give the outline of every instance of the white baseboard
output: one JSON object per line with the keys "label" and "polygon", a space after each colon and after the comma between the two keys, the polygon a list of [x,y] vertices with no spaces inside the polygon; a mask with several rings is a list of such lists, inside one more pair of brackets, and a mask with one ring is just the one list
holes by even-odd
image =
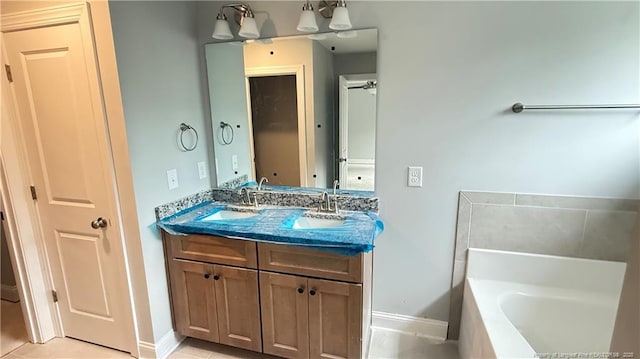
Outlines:
{"label": "white baseboard", "polygon": [[172,330],[165,334],[162,338],[155,343],[140,341],[138,345],[140,353],[140,358],[149,359],[164,359],[167,357],[181,344],[185,337]]}
{"label": "white baseboard", "polygon": [[372,316],[372,327],[379,329],[388,330],[400,332],[415,336],[438,340],[446,340],[448,326],[448,322],[430,319],[421,318],[404,315],[373,311]]}
{"label": "white baseboard", "polygon": [[1,284],[0,287],[0,296],[2,300],[5,300],[13,302],[17,302],[19,301],[19,297],[16,285],[10,286],[12,285]]}
{"label": "white baseboard", "polygon": [[139,358],[144,359],[154,359],[156,358],[156,354],[155,345],[152,343],[141,341],[140,340],[138,344],[139,354]]}

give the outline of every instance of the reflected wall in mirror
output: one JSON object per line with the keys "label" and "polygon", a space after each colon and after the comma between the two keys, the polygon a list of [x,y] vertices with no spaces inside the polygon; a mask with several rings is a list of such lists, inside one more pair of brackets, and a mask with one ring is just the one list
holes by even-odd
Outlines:
{"label": "reflected wall in mirror", "polygon": [[267,176],[271,185],[279,185],[328,188],[333,185],[334,180],[339,180],[341,189],[374,190],[375,159],[377,29],[369,29],[344,32],[285,37],[250,41],[207,44],[205,48],[214,140],[215,166],[218,185],[246,174],[253,181]]}

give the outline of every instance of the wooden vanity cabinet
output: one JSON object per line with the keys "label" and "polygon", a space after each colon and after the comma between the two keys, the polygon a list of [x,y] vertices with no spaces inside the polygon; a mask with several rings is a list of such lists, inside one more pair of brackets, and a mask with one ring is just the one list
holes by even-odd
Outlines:
{"label": "wooden vanity cabinet", "polygon": [[218,321],[215,291],[211,274],[214,270],[210,264],[175,259],[171,259],[169,264],[171,280],[172,307],[177,331],[183,335],[219,343]]}
{"label": "wooden vanity cabinet", "polygon": [[360,358],[362,349],[362,284],[357,284],[307,278],[298,276],[260,272],[260,288],[262,315],[263,349],[264,353],[295,359],[318,358]]}
{"label": "wooden vanity cabinet", "polygon": [[366,356],[370,332],[371,314],[371,253],[354,256],[347,256],[293,246],[262,243],[212,236],[174,236],[164,233],[164,240],[175,329],[183,335],[287,358],[299,359],[318,358],[361,358]]}
{"label": "wooden vanity cabinet", "polygon": [[256,270],[209,264],[177,259],[173,259],[171,267],[171,285],[175,323],[178,330],[183,335],[260,352],[262,347],[260,322],[255,319],[260,317],[258,289],[258,276]]}
{"label": "wooden vanity cabinet", "polygon": [[[173,236],[165,234],[165,245],[168,267],[172,307],[175,327],[183,335],[241,348],[257,351],[262,349],[258,284],[258,270],[197,261],[191,259],[214,258],[218,262],[234,264],[243,263],[255,267],[256,263],[255,243],[211,236]],[[211,243],[206,243],[206,237],[211,237]],[[253,252],[249,246],[253,244]]]}

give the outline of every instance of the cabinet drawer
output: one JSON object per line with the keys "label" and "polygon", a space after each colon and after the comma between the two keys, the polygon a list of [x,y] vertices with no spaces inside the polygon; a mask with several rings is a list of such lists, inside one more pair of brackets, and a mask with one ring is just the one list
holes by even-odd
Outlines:
{"label": "cabinet drawer", "polygon": [[252,241],[232,239],[208,235],[195,235],[181,236],[167,235],[170,245],[171,253],[171,257],[176,258],[210,262],[220,264],[226,264],[251,268],[257,268],[257,262],[256,243]]}
{"label": "cabinet drawer", "polygon": [[352,256],[341,255],[322,251],[287,245],[282,245],[266,243],[258,243],[259,263],[259,269],[287,273],[353,282],[362,283],[362,276],[363,254]]}

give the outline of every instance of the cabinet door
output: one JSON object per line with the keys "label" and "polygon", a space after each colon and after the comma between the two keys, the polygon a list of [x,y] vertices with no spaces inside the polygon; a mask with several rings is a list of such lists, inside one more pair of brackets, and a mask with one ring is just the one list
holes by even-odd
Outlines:
{"label": "cabinet door", "polygon": [[175,321],[178,332],[186,336],[192,337],[215,342],[219,342],[218,325],[213,279],[213,266],[196,262],[173,259],[170,264],[172,299],[173,301]]}
{"label": "cabinet door", "polygon": [[307,278],[264,272],[260,272],[260,288],[262,315],[262,329],[264,345],[262,352],[282,357],[300,359],[309,357],[308,314],[308,303]]}
{"label": "cabinet door", "polygon": [[309,324],[310,358],[361,358],[362,311],[362,286],[358,284],[352,284],[332,281],[309,279]]}
{"label": "cabinet door", "polygon": [[258,290],[258,276],[256,270],[214,265],[214,279],[216,295],[218,316],[218,324],[220,343],[232,346],[260,352],[262,347],[260,324],[260,314]]}

